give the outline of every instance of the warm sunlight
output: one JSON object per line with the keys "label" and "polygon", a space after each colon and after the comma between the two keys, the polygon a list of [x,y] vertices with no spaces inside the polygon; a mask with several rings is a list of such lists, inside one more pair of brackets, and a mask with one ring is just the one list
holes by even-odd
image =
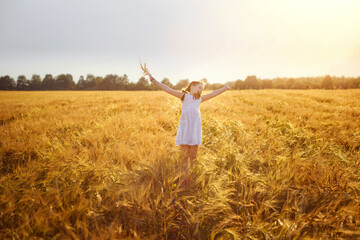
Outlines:
{"label": "warm sunlight", "polygon": [[360,239],[360,161],[360,0],[148,0],[61,0],[0,1],[0,239],[147,239],[151,240],[320,239]]}

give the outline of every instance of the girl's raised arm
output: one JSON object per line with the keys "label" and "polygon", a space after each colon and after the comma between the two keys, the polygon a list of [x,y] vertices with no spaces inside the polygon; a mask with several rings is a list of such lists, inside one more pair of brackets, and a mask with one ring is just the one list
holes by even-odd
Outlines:
{"label": "girl's raised arm", "polygon": [[176,97],[181,98],[184,93],[177,91],[162,83],[158,81],[154,78],[152,76],[148,70],[146,66],[146,62],[143,66],[140,62],[140,64],[141,68],[145,74],[149,76],[151,82],[152,82],[158,86],[163,90],[168,93]]}
{"label": "girl's raised arm", "polygon": [[168,93],[176,97],[181,98],[184,93],[177,91],[162,83],[158,81],[149,74],[150,80],[152,82],[158,86],[163,90]]}
{"label": "girl's raised arm", "polygon": [[225,84],[223,88],[218,89],[208,94],[204,95],[201,97],[202,99],[201,103],[202,102],[203,102],[212,98],[226,91],[227,90],[231,88],[227,85],[229,84]]}

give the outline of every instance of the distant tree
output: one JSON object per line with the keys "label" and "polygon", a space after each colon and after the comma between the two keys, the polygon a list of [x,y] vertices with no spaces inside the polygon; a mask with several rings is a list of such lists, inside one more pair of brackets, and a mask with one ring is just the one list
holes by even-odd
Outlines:
{"label": "distant tree", "polygon": [[172,84],[168,78],[165,78],[160,82],[172,88],[174,88],[173,84]]}
{"label": "distant tree", "polygon": [[118,75],[111,74],[107,74],[109,75],[106,75],[102,82],[99,84],[99,88],[102,90],[115,90],[116,86],[116,82],[118,78]]}
{"label": "distant tree", "polygon": [[209,90],[215,90],[223,87],[225,85],[221,83],[215,83],[213,84],[209,84],[208,86]]}
{"label": "distant tree", "polygon": [[310,89],[311,87],[311,86],[310,82],[306,81],[304,82],[303,83],[303,89]]}
{"label": "distant tree", "polygon": [[127,89],[130,90],[138,90],[136,89],[137,87],[136,83],[131,82],[127,85]]}
{"label": "distant tree", "polygon": [[299,80],[295,80],[295,82],[293,86],[294,89],[305,89],[305,83],[304,82]]}
{"label": "distant tree", "polygon": [[241,80],[239,79],[235,81],[235,87],[234,85],[235,89],[244,89],[244,82]]}
{"label": "distant tree", "polygon": [[59,74],[55,79],[55,88],[58,90],[71,90],[75,88],[75,83],[71,74]]}
{"label": "distant tree", "polygon": [[17,79],[16,90],[27,90],[29,89],[30,81],[28,80],[27,79],[25,75],[19,75]]}
{"label": "distant tree", "polygon": [[125,74],[122,76],[117,78],[116,83],[116,89],[120,90],[124,90],[128,89],[129,80],[127,75]]}
{"label": "distant tree", "polygon": [[100,76],[97,76],[95,79],[95,89],[99,90],[102,88],[100,86],[104,78]]}
{"label": "distant tree", "polygon": [[321,89],[321,83],[320,83],[316,81],[312,81],[311,84],[310,88],[313,89]]}
{"label": "distant tree", "polygon": [[273,86],[273,82],[270,80],[263,80],[262,83],[262,88],[267,89],[271,89]]}
{"label": "distant tree", "polygon": [[340,78],[336,77],[333,77],[332,79],[334,83],[334,88],[339,89],[346,89],[347,87],[347,83],[346,85],[345,79]]}
{"label": "distant tree", "polygon": [[32,77],[31,81],[30,79],[29,89],[32,90],[39,90],[41,89],[41,85],[42,81],[40,76],[36,74],[33,74]]}
{"label": "distant tree", "polygon": [[174,87],[176,90],[180,90],[184,88],[189,84],[189,80],[187,79],[182,79],[184,80],[180,80]]}
{"label": "distant tree", "polygon": [[79,90],[84,90],[86,86],[86,82],[84,78],[85,77],[81,75],[79,78],[79,79],[76,85],[76,89]]}
{"label": "distant tree", "polygon": [[148,88],[148,90],[154,91],[155,90],[159,90],[158,86],[156,86],[156,84],[152,82],[150,82]]}
{"label": "distant tree", "polygon": [[257,78],[255,75],[250,75],[252,76],[247,76],[247,77],[244,82],[246,90],[247,89],[258,89]]}
{"label": "distant tree", "polygon": [[0,77],[0,90],[14,90],[16,88],[16,84],[14,80],[14,79],[7,75],[5,76]]}
{"label": "distant tree", "polygon": [[55,80],[52,75],[53,74],[46,74],[43,80],[42,79],[41,88],[44,90],[55,90],[56,88],[55,83],[56,85]]}
{"label": "distant tree", "polygon": [[346,80],[347,88],[349,89],[356,88],[356,83],[354,78],[349,78]]}
{"label": "distant tree", "polygon": [[92,90],[96,88],[96,80],[95,76],[91,74],[87,74],[85,81],[85,90]]}
{"label": "distant tree", "polygon": [[334,84],[332,78],[328,75],[326,75],[323,80],[322,83],[322,87],[326,89],[332,89],[334,88]]}
{"label": "distant tree", "polygon": [[279,89],[285,89],[286,87],[284,79],[277,77],[279,78],[275,78],[273,81],[273,84],[274,88]]}
{"label": "distant tree", "polygon": [[149,90],[149,85],[150,85],[148,80],[143,76],[138,80],[138,82],[136,84],[136,90]]}
{"label": "distant tree", "polygon": [[356,88],[360,88],[360,77],[359,77],[355,79],[354,82]]}
{"label": "distant tree", "polygon": [[289,89],[294,89],[295,83],[295,79],[293,78],[289,78],[286,82],[286,88]]}

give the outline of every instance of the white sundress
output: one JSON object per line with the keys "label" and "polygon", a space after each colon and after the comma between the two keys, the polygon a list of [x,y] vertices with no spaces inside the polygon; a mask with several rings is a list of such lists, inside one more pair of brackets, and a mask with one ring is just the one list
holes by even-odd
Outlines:
{"label": "white sundress", "polygon": [[202,100],[201,98],[197,99],[193,99],[193,95],[186,93],[184,97],[184,101],[182,103],[182,107],[180,120],[176,137],[175,145],[179,145],[183,144],[190,145],[196,145],[201,146],[202,136],[202,126],[200,110],[200,104]]}

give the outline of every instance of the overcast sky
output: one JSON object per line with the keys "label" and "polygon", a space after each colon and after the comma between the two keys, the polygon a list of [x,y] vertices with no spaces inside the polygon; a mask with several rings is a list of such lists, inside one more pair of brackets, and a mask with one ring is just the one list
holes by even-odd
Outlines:
{"label": "overcast sky", "polygon": [[160,81],[166,76],[173,83],[186,78],[191,81],[207,78],[210,83],[243,80],[249,75],[255,75],[259,78],[318,76],[328,75],[360,77],[360,1],[356,0],[223,0],[126,0],[60,0],[0,0],[0,76],[9,75],[16,80],[19,75],[23,74],[30,78],[34,74],[38,74],[42,77],[49,73],[55,76],[62,73],[71,73],[76,83],[81,75],[92,74],[102,76],[109,74],[128,75],[131,82],[136,82],[142,75],[139,65],[139,58],[146,62],[152,75]]}

